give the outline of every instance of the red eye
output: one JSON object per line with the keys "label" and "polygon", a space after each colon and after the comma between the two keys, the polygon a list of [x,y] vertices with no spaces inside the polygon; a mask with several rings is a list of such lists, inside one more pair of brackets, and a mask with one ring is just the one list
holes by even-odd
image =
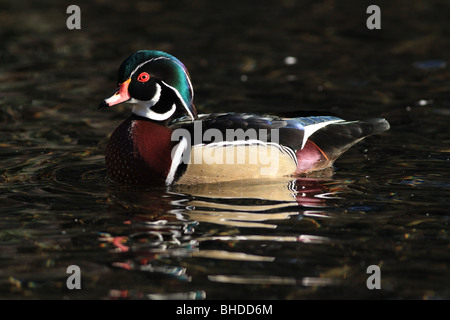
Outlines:
{"label": "red eye", "polygon": [[142,72],[137,78],[138,81],[141,82],[146,82],[150,79],[150,75],[148,73],[144,72]]}

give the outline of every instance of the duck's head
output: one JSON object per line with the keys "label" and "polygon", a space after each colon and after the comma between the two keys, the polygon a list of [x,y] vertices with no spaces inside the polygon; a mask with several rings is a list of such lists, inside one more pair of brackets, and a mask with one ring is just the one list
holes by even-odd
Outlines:
{"label": "duck's head", "polygon": [[176,58],[171,55],[161,51],[147,50],[141,50],[128,57],[121,65],[118,71],[118,89],[114,95],[104,101],[99,105],[99,109],[116,105],[123,102],[133,103],[132,112],[136,115],[157,121],[165,121],[171,118],[187,115],[193,120],[197,117],[196,111],[193,102],[193,89],[188,72],[184,65]]}

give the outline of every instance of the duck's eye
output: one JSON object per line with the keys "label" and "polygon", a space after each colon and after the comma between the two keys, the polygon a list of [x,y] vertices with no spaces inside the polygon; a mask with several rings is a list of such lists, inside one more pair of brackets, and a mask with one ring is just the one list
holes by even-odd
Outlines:
{"label": "duck's eye", "polygon": [[146,82],[150,79],[150,75],[146,72],[142,72],[137,78],[138,81],[141,82]]}

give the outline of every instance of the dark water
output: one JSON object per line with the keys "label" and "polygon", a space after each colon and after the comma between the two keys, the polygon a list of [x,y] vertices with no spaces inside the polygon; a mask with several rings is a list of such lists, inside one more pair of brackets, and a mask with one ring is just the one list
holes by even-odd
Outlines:
{"label": "dark water", "polygon": [[[48,1],[0,1],[0,299],[287,299],[450,299],[449,201],[450,191],[450,70],[448,66],[450,47],[450,8],[447,1],[398,1],[366,3],[362,1],[266,1],[253,3],[242,1],[165,1],[109,2],[97,1],[71,3]],[[106,180],[103,155],[108,135],[130,112],[125,106],[104,112],[97,111],[97,104],[115,90],[116,70],[124,58],[138,49],[158,49],[170,52],[186,63],[194,84],[196,105],[200,112],[223,111],[246,111],[259,112],[302,109],[331,111],[351,120],[383,116],[391,122],[391,131],[370,138],[352,148],[337,161],[331,173],[296,180],[296,191],[290,191],[284,182],[258,185],[234,184],[181,188],[135,188],[116,185]],[[381,9],[381,30],[366,29],[367,5],[378,4]],[[67,30],[67,5],[76,3],[81,9],[81,30]],[[77,264],[81,271],[81,290],[68,290],[66,267]],[[381,273],[381,290],[366,287],[369,265],[379,265]]]}

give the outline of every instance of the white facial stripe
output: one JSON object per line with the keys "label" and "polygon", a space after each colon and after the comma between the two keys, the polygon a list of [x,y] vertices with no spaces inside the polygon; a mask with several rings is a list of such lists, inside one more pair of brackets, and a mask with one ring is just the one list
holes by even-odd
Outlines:
{"label": "white facial stripe", "polygon": [[187,144],[187,140],[184,136],[179,143],[173,148],[172,153],[172,163],[167,177],[165,182],[167,186],[168,185],[172,184],[175,177],[176,170],[177,170],[182,160],[182,156],[184,151],[186,150]]}
{"label": "white facial stripe", "polygon": [[132,77],[136,71],[144,65],[152,61],[158,60],[161,59],[165,59],[170,60],[169,58],[165,57],[156,57],[158,58],[153,58],[149,60],[145,61],[137,66],[131,73],[129,77],[129,78],[133,78]]}
{"label": "white facial stripe", "polygon": [[[136,67],[130,75],[130,79],[136,72],[136,71],[144,65],[152,61],[158,60],[162,59],[171,60],[178,64],[184,72],[185,80],[186,78],[189,85],[189,91],[191,95],[191,98],[195,97],[194,96],[194,92],[192,88],[192,84],[188,74],[186,72],[183,66],[181,65],[176,61],[166,57],[156,57],[158,58],[153,58],[149,60],[145,61]],[[161,80],[162,83],[169,88],[173,90],[183,105],[184,108],[191,118],[193,120],[195,120],[195,118],[191,111],[186,104],[177,89],[169,85],[165,82]],[[150,107],[154,105],[157,101],[157,100],[152,104],[146,104]],[[128,101],[131,103],[135,103],[137,101]],[[155,95],[155,96],[151,101],[155,100],[156,94]],[[135,114],[139,115],[143,116],[142,115],[135,112]],[[144,112],[140,111],[138,112],[142,113]],[[149,118],[155,120],[157,120],[153,118]],[[160,95],[161,93],[159,90],[159,94]],[[161,90],[160,86],[159,89],[160,90]],[[133,107],[133,111],[134,113],[134,109]]]}
{"label": "white facial stripe", "polygon": [[156,104],[159,100],[161,96],[161,92],[162,90],[161,86],[157,83],[155,83],[156,91],[152,99],[148,101],[145,102],[145,104],[149,107],[150,107]]}
{"label": "white facial stripe", "polygon": [[134,104],[132,110],[134,114],[154,120],[159,121],[167,120],[169,118],[173,115],[176,109],[176,104],[173,104],[170,110],[164,113],[157,113],[150,109],[160,100],[162,89],[160,85],[156,83],[156,92],[154,96],[151,100],[147,101],[140,101],[133,98],[129,102]]}
{"label": "white facial stripe", "polygon": [[[182,69],[185,76],[185,79],[187,79],[189,86],[190,94],[193,99],[194,94],[192,84],[189,76],[186,72],[184,66],[179,64],[178,62],[167,57],[156,57],[158,58],[153,58],[144,62],[140,64],[131,72],[130,77],[131,78],[137,70],[143,66],[144,65],[152,61],[154,61],[162,59],[171,60],[178,64],[181,68]],[[165,83],[167,86],[173,89],[177,92],[177,95],[179,95],[177,90],[174,88],[170,86]],[[190,111],[186,108],[191,117],[194,119]]]}
{"label": "white facial stripe", "polygon": [[189,115],[192,119],[193,120],[195,120],[195,118],[192,113],[191,111],[185,103],[184,99],[181,96],[178,90],[175,88],[169,85],[163,81],[160,81],[169,88],[170,88],[174,91],[177,96],[179,100],[183,105],[183,106]]}
{"label": "white facial stripe", "polygon": [[[158,58],[153,58],[144,62],[140,64],[131,72],[130,77],[131,78],[137,70],[143,66],[144,65],[152,61],[158,60],[162,59],[171,60],[178,64],[181,68],[182,69],[185,76],[185,79],[187,79],[189,87],[191,97],[192,99],[194,94],[192,84],[189,76],[186,72],[183,66],[178,63],[178,62],[167,57],[156,57]],[[164,84],[165,85],[173,90],[176,94],[179,100],[182,102],[183,106],[191,118],[194,120],[195,118],[194,116],[188,107],[185,103],[177,89],[169,85],[165,82],[161,80]]]}
{"label": "white facial stripe", "polygon": [[127,101],[127,103],[137,104],[141,104],[144,105],[149,108],[155,105],[159,100],[161,96],[162,89],[160,85],[157,83],[155,83],[156,89],[156,91],[152,99],[147,101],[143,101],[132,98]]}

